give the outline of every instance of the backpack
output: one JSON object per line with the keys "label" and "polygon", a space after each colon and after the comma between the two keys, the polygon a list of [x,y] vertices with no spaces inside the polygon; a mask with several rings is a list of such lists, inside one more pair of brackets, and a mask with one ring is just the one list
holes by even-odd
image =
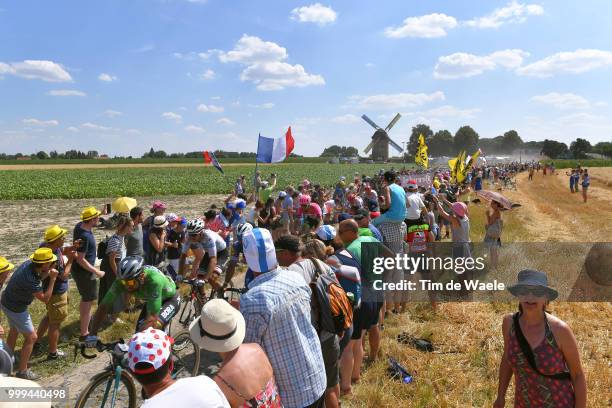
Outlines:
{"label": "backpack", "polygon": [[317,320],[315,327],[319,333],[323,331],[340,335],[352,325],[353,317],[353,311],[351,303],[344,290],[333,276],[323,273],[319,264],[320,261],[310,258],[315,268],[315,275],[310,283],[310,287],[312,291],[311,304],[312,309]]}
{"label": "backpack", "polygon": [[107,234],[104,239],[99,242],[97,246],[97,250],[96,254],[98,259],[103,260],[106,258],[106,253],[109,237]]}
{"label": "backpack", "polygon": [[406,237],[406,241],[408,244],[410,254],[418,254],[426,252],[428,248],[427,243],[427,234],[429,231],[429,224],[423,224],[421,225],[413,225],[409,227],[407,233]]}
{"label": "backpack", "polygon": [[[358,308],[361,303],[362,294],[361,281],[361,268],[359,262],[352,257],[349,252],[343,249],[334,254],[340,262],[340,267],[335,270],[336,276],[341,286],[347,294],[352,292],[353,296],[353,300],[352,303],[354,308]],[[357,271],[357,276],[351,278],[351,268],[355,268]]]}

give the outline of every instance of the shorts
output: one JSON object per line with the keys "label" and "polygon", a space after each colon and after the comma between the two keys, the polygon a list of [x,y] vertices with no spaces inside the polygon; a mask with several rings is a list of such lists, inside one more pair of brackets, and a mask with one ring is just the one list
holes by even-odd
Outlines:
{"label": "shorts", "polygon": [[[229,258],[229,252],[227,248],[217,252],[217,265],[223,269],[224,269],[225,264]],[[210,264],[210,258],[207,252],[205,252],[204,256],[201,261],[199,267],[199,274],[203,275],[207,273],[209,262]]]}
{"label": "shorts", "polygon": [[67,292],[60,294],[56,294],[52,295],[49,301],[46,306],[49,324],[54,324],[59,325],[65,320],[68,315],[68,296]]}
{"label": "shorts", "polygon": [[79,293],[81,297],[81,301],[86,302],[90,302],[96,300],[98,297],[98,284],[97,279],[92,279],[92,274],[89,272],[81,270],[74,270],[74,267],[72,271],[72,276],[76,284]]}
{"label": "shorts", "polygon": [[[352,325],[347,329],[345,330],[344,335],[340,340],[339,343],[340,351],[340,355],[341,355],[346,347],[349,343],[351,339],[353,331],[353,325]],[[356,313],[356,311],[353,312]]]}
{"label": "shorts", "polygon": [[331,388],[338,384],[339,380],[339,367],[340,349],[338,336],[334,335],[328,339],[321,342],[321,348],[326,374],[327,384],[326,388]]}
{"label": "shorts", "polygon": [[9,327],[16,330],[22,334],[29,334],[35,332],[31,317],[28,311],[20,312],[14,312],[8,309],[4,305],[0,305],[0,308],[5,315],[9,323]]}
{"label": "shorts", "polygon": [[[163,301],[159,312],[157,317],[163,328],[165,328],[172,319],[178,312],[180,307],[181,301],[181,297],[177,291],[174,296]],[[141,331],[140,327],[146,319],[148,314],[146,304],[145,304],[137,320],[136,331]]]}
{"label": "shorts", "polygon": [[351,338],[353,340],[361,339],[362,331],[367,330],[378,324],[379,318],[379,313],[382,306],[382,302],[372,302],[362,301],[360,308],[354,311],[353,326],[353,332]]}

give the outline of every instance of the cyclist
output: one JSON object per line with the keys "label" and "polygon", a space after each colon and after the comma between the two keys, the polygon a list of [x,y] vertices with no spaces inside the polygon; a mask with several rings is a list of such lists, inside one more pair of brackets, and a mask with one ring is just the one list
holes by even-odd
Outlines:
{"label": "cyclist", "polygon": [[136,332],[140,331],[150,327],[157,329],[163,329],[177,312],[179,308],[179,298],[174,281],[168,276],[153,266],[145,266],[143,257],[138,256],[129,256],[120,261],[117,279],[113,284],[101,302],[92,321],[91,334],[85,340],[88,345],[95,346],[97,339],[97,332],[102,323],[107,317],[109,313],[116,313],[124,309],[124,301],[127,295],[133,296],[137,299],[143,300],[145,304],[137,321]]}
{"label": "cyclist", "polygon": [[[241,254],[244,254],[243,250],[242,239],[244,234],[253,230],[253,225],[249,223],[240,223],[235,227],[236,238],[232,245],[232,253],[226,270],[226,274],[223,286],[224,288],[228,286],[234,274],[235,268],[239,260]],[[245,288],[254,277],[253,271],[248,267],[245,278]]]}
{"label": "cyclist", "polygon": [[191,250],[195,257],[194,261],[191,266],[191,271],[190,278],[193,279],[198,275],[205,275],[203,279],[207,280],[212,277],[217,266],[222,267],[227,260],[228,256],[227,246],[225,240],[218,234],[206,228],[203,220],[198,219],[194,219],[188,222],[187,227],[188,238],[183,247],[179,265],[179,275],[184,276],[185,263],[188,251]]}

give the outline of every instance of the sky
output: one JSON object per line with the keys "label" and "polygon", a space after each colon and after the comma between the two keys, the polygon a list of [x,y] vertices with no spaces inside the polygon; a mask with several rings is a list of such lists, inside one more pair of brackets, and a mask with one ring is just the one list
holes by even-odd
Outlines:
{"label": "sky", "polygon": [[256,151],[258,134],[280,138],[290,125],[296,142],[295,154],[319,155],[325,147],[334,144],[366,148],[374,129],[359,117],[365,113],[382,128],[399,112],[403,116],[389,134],[400,145],[408,140],[413,125],[426,122],[435,131],[446,128],[454,134],[460,126],[470,125],[483,137],[494,137],[514,128],[525,141],[551,139],[568,143],[580,136],[594,143],[612,140],[612,8],[607,0],[479,1],[429,0],[311,2],[307,1],[213,0],[0,1],[0,152],[10,153],[76,149],[118,155],[140,155],[151,147],[171,153],[204,150]]}

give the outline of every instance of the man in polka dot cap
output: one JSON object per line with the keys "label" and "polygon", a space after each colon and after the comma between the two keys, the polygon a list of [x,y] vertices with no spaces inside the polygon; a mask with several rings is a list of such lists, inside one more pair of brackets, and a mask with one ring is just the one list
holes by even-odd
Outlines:
{"label": "man in polka dot cap", "polygon": [[173,339],[164,332],[150,327],[144,331],[135,334],[129,342],[128,351],[128,363],[129,369],[138,382],[142,385],[146,400],[141,407],[148,408],[165,408],[172,405],[187,408],[205,407],[226,408],[230,407],[226,397],[214,381],[208,377],[204,376],[191,377],[178,380],[172,378],[173,365],[172,350]]}
{"label": "man in polka dot cap", "polygon": [[[129,360],[129,367],[132,372],[136,374],[146,374],[151,373],[157,370],[167,362],[171,354],[171,345],[174,340],[164,332],[152,328],[138,333],[133,336],[129,344],[128,356]],[[146,364],[138,364],[140,363],[148,363]],[[173,369],[170,366],[170,371]]]}

